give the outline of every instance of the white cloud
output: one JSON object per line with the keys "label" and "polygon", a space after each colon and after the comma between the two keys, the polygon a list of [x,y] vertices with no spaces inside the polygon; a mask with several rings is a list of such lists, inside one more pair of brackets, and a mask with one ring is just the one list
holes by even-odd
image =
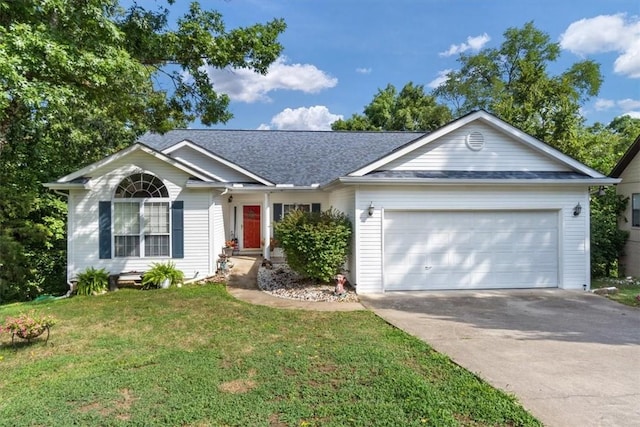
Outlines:
{"label": "white cloud", "polygon": [[622,111],[622,115],[628,115],[634,118],[640,118],[640,100],[627,98],[625,99],[617,100],[601,99],[597,99],[594,105],[595,111],[601,111],[610,110],[616,108]]}
{"label": "white cloud", "polygon": [[270,125],[262,124],[257,128],[261,130],[269,130],[273,128],[280,130],[331,130],[331,124],[337,120],[343,118],[343,116],[330,113],[326,106],[314,106],[310,107],[302,107],[294,109],[288,108],[285,109],[273,117]]}
{"label": "white cloud", "polygon": [[597,111],[601,111],[610,109],[614,107],[615,105],[615,101],[607,99],[597,99],[594,105],[594,107]]}
{"label": "white cloud", "polygon": [[614,72],[621,74],[626,75],[632,78],[640,78],[640,31],[638,31],[636,35],[637,39],[614,61]]}
{"label": "white cloud", "polygon": [[276,90],[290,90],[301,91],[305,93],[317,93],[325,89],[331,88],[337,85],[338,79],[331,76],[311,64],[288,64],[285,56],[279,58],[270,66],[266,75],[262,75],[247,69],[217,69],[211,67],[207,70],[216,90],[229,96],[232,100],[250,103],[259,101],[266,102],[272,101],[267,94]]}
{"label": "white cloud", "polygon": [[560,44],[562,48],[579,55],[584,55],[609,52],[617,52],[619,56],[614,63],[614,72],[634,78],[640,78],[640,17],[635,16],[629,19],[624,13],[614,15],[600,15],[594,18],[582,19],[572,23],[560,37]]}
{"label": "white cloud", "polygon": [[438,87],[442,84],[448,79],[447,74],[453,71],[452,69],[446,69],[438,72],[438,74],[436,78],[427,84],[427,87],[434,89]]}
{"label": "white cloud", "polygon": [[617,101],[617,105],[621,108],[626,111],[628,111],[640,108],[640,100],[635,100],[627,98],[622,100]]}
{"label": "white cloud", "polygon": [[478,51],[481,49],[491,40],[487,33],[482,34],[482,35],[474,37],[469,36],[466,43],[462,43],[458,45],[452,44],[447,51],[441,52],[440,51],[439,55],[445,57],[452,56],[457,54],[462,53],[468,50]]}
{"label": "white cloud", "polygon": [[356,68],[356,73],[363,74],[370,74],[372,72],[372,68]]}

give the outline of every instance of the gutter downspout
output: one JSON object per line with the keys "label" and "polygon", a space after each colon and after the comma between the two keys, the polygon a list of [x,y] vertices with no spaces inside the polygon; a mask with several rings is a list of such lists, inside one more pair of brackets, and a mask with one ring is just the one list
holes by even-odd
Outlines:
{"label": "gutter downspout", "polygon": [[[69,280],[68,273],[68,268],[67,271],[67,275],[66,282],[70,289],[62,296],[57,298],[61,299],[70,297],[74,290],[73,283]],[[69,204],[68,202],[69,198],[69,194],[56,189],[51,189],[54,193],[67,199],[67,209]],[[69,219],[68,221],[69,212],[67,212],[67,222],[66,226],[67,238],[67,244],[69,241]],[[67,246],[67,251],[69,251],[68,244]],[[67,256],[68,259],[68,253]]]}

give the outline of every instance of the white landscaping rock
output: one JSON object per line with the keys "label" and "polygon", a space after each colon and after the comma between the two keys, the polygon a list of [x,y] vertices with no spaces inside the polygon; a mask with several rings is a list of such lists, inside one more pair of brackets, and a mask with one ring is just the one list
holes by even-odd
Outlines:
{"label": "white landscaping rock", "polygon": [[272,269],[261,266],[258,271],[257,279],[260,289],[273,295],[284,298],[307,301],[330,301],[357,302],[358,298],[354,290],[350,288],[346,288],[346,293],[341,295],[334,294],[335,284],[316,284],[303,278],[293,271],[285,264],[274,264]]}

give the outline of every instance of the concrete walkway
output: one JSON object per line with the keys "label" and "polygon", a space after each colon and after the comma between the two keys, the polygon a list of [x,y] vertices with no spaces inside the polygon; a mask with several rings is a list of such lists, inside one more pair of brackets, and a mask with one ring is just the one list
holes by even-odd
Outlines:
{"label": "concrete walkway", "polygon": [[227,287],[229,293],[240,300],[253,304],[273,307],[283,309],[296,309],[322,311],[346,311],[365,310],[364,306],[359,303],[337,302],[326,302],[304,301],[294,300],[276,297],[259,289],[257,285],[257,273],[262,261],[262,257],[250,256],[233,256],[232,261],[234,265],[229,276]]}
{"label": "concrete walkway", "polygon": [[400,292],[360,297],[362,303],[388,322],[425,341],[436,350],[451,357],[455,362],[486,380],[492,385],[515,395],[522,404],[547,426],[640,426],[640,311],[586,292],[555,290],[505,290],[501,291]]}

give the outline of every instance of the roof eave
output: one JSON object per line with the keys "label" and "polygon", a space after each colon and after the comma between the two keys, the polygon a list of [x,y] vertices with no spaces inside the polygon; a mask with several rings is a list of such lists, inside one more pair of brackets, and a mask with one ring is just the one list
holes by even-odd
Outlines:
{"label": "roof eave", "polygon": [[41,184],[46,188],[53,190],[89,190],[88,184],[83,183],[59,182],[50,182]]}
{"label": "roof eave", "polygon": [[203,189],[207,188],[228,190],[230,192],[274,192],[297,191],[301,191],[318,190],[322,188],[319,185],[299,186],[294,185],[290,186],[282,186],[278,185],[274,186],[259,186],[251,185],[247,186],[230,183],[212,182],[187,182],[186,187],[196,189],[200,188]]}
{"label": "roof eave", "polygon": [[604,186],[617,184],[622,180],[613,178],[593,178],[587,177],[583,179],[544,179],[540,178],[534,179],[470,179],[448,178],[382,178],[360,177],[352,177],[341,177],[336,181],[345,184],[371,185],[390,184],[437,185],[535,185],[539,184],[550,185],[569,185]]}
{"label": "roof eave", "polygon": [[614,178],[619,178],[622,174],[626,168],[640,151],[640,134],[634,142],[628,149],[611,171],[610,176]]}

